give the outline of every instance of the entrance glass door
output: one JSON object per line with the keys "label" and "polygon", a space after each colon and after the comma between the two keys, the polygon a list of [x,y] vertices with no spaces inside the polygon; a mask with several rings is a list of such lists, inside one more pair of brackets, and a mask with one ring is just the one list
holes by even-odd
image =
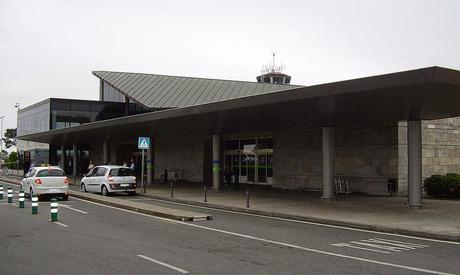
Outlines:
{"label": "entrance glass door", "polygon": [[259,154],[257,160],[257,182],[260,184],[266,184],[267,177],[266,172],[267,174],[267,168],[266,164],[267,156],[266,154]]}
{"label": "entrance glass door", "polygon": [[247,182],[252,183],[256,182],[256,162],[255,155],[253,154],[246,154],[248,155],[244,155],[246,159],[247,167]]}
{"label": "entrance glass door", "polygon": [[231,182],[237,182],[253,184],[264,184],[273,185],[273,171],[272,167],[273,153],[273,143],[271,137],[259,137],[261,138],[229,139],[225,140],[225,145],[224,170],[231,173]]}

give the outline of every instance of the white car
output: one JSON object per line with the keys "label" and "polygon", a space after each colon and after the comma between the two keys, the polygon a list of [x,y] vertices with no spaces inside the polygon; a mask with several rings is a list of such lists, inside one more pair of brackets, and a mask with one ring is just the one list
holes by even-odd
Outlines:
{"label": "white car", "polygon": [[134,172],[131,168],[123,166],[109,165],[101,165],[93,168],[86,176],[82,178],[81,183],[81,192],[89,192],[100,193],[104,196],[110,195],[111,193],[115,193],[126,192],[130,195],[134,195],[136,192],[136,177],[134,176]]}
{"label": "white car", "polygon": [[26,195],[31,196],[35,194],[39,197],[43,195],[50,195],[60,197],[64,200],[67,200],[69,195],[69,179],[65,175],[64,171],[58,167],[50,166],[48,167],[35,167],[30,169],[21,182],[21,187]]}

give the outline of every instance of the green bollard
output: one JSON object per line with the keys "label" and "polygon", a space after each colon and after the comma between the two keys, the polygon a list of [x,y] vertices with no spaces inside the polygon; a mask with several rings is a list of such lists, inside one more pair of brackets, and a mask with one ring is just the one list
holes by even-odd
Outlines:
{"label": "green bollard", "polygon": [[7,195],[8,203],[12,204],[13,200],[13,190],[11,188],[7,188]]}
{"label": "green bollard", "polygon": [[32,202],[31,204],[32,206],[32,214],[37,214],[38,212],[38,198],[36,194],[33,194],[31,198]]}
{"label": "green bollard", "polygon": [[4,193],[3,185],[0,185],[0,200],[3,200],[3,191]]}
{"label": "green bollard", "polygon": [[56,222],[58,219],[58,203],[56,198],[52,198],[50,203],[51,211],[51,222]]}
{"label": "green bollard", "polygon": [[19,193],[19,208],[24,208],[25,200],[25,195],[23,190],[20,190]]}

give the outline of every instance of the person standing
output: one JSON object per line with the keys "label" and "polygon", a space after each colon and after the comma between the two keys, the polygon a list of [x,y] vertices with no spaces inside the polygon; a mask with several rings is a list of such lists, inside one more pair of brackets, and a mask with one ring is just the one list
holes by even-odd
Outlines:
{"label": "person standing", "polygon": [[131,168],[134,172],[136,167],[135,166],[134,160],[135,159],[131,158],[130,168]]}
{"label": "person standing", "polygon": [[94,167],[94,165],[92,161],[90,159],[90,162],[88,166],[88,172],[92,170]]}

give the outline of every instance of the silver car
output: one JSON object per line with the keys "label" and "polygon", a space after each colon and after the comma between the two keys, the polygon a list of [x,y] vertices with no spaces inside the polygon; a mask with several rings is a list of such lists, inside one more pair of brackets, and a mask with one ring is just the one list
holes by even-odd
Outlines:
{"label": "silver car", "polygon": [[101,165],[93,168],[86,176],[82,178],[81,183],[81,192],[87,192],[102,193],[102,195],[106,196],[112,193],[126,192],[130,195],[134,195],[136,192],[136,178],[132,169],[128,167],[111,165]]}
{"label": "silver car", "polygon": [[39,197],[43,195],[49,195],[62,197],[63,200],[67,200],[69,195],[69,186],[68,188],[69,181],[64,172],[61,168],[52,166],[47,167],[37,167],[31,168],[21,181],[21,187],[26,195],[31,196],[34,194],[38,195]]}

